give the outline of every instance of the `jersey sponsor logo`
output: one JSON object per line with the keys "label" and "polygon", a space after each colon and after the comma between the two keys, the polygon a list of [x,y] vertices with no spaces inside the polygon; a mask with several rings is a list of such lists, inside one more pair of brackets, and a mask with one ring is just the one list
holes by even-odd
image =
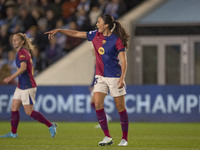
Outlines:
{"label": "jersey sponsor logo", "polygon": [[102,44],[105,44],[106,42],[106,40],[104,40],[103,39]]}
{"label": "jersey sponsor logo", "polygon": [[25,58],[25,56],[24,55],[20,55],[20,58]]}
{"label": "jersey sponsor logo", "polygon": [[106,52],[105,51],[103,47],[101,47],[98,49],[98,53],[102,55]]}

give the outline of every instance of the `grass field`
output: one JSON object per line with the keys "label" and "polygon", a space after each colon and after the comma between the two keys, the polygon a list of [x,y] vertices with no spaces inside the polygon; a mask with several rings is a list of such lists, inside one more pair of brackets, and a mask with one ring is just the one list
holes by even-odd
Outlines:
{"label": "grass field", "polygon": [[[20,122],[18,132],[18,139],[10,139],[0,138],[0,150],[80,150],[98,150],[102,149],[129,150],[200,150],[200,123],[130,123],[129,128],[129,136],[128,147],[118,147],[117,145],[121,139],[121,127],[119,123],[115,122],[109,123],[109,128],[115,145],[110,146],[106,146],[102,147],[98,146],[98,142],[103,139],[103,132],[99,129],[95,129],[94,126],[98,123],[92,122],[93,123],[78,122],[74,123],[62,122],[58,122],[58,133],[55,138],[51,138],[47,128],[43,125],[36,122]],[[0,135],[4,134],[10,131],[10,122],[0,122]]]}

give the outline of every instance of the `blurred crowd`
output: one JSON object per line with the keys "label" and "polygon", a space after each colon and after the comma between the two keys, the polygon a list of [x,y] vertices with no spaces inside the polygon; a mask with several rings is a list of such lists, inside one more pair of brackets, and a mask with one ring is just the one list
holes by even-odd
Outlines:
{"label": "blurred crowd", "polygon": [[[74,47],[83,42],[83,39],[76,38],[70,37],[65,36],[58,33],[53,40],[48,40],[48,36],[43,33],[56,28],[71,29],[85,31],[94,30],[98,16],[102,14],[110,14],[116,19],[122,15],[130,9],[142,2],[142,0],[0,0],[0,84],[3,84],[3,79],[12,73],[16,72],[15,59],[15,52],[12,47],[12,36],[14,33],[21,32],[26,34],[30,38],[32,42],[35,46],[33,54],[33,61],[35,69],[35,75],[50,65],[58,59],[64,55],[70,52]],[[11,84],[14,84],[18,81],[14,80]]]}

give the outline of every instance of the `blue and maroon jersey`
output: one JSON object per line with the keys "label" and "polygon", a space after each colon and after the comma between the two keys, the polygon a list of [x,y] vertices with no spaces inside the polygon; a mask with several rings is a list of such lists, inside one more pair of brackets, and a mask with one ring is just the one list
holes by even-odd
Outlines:
{"label": "blue and maroon jersey", "polygon": [[18,52],[16,56],[16,64],[17,68],[20,68],[20,63],[24,61],[25,62],[27,63],[27,67],[26,71],[25,71],[20,75],[18,77],[18,88],[23,89],[25,89],[37,87],[36,83],[33,76],[34,75],[34,71],[32,59],[30,54],[26,49],[22,48],[18,51]]}
{"label": "blue and maroon jersey", "polygon": [[121,65],[120,67],[118,56],[119,52],[124,51],[125,51],[125,47],[122,42],[120,38],[113,34],[112,34],[109,36],[103,36],[103,34],[98,32],[98,30],[93,31],[87,32],[87,37],[88,41],[92,41],[93,44],[95,49],[96,61],[96,75],[100,75],[104,77],[120,77],[121,75]]}

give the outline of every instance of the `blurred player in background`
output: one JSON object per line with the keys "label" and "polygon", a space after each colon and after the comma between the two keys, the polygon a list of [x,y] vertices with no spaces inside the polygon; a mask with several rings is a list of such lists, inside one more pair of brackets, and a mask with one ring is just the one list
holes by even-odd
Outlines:
{"label": "blurred player in background", "polygon": [[19,107],[20,108],[22,104],[23,106],[26,114],[33,118],[41,123],[45,124],[49,129],[49,131],[52,137],[56,136],[56,131],[57,125],[54,123],[49,122],[40,112],[34,111],[33,106],[34,103],[35,105],[35,98],[37,87],[36,83],[33,76],[34,74],[33,62],[32,61],[31,54],[34,47],[29,40],[26,35],[21,33],[18,33],[13,35],[13,47],[15,50],[17,54],[16,55],[16,62],[17,70],[15,73],[8,77],[3,80],[7,84],[15,78],[18,77],[19,81],[18,82],[18,86],[15,91],[14,94],[11,109],[11,132],[5,135],[0,136],[1,137],[9,138],[7,137],[15,138],[19,135],[17,135],[17,130],[20,119]]}
{"label": "blurred player in background", "polygon": [[[115,21],[113,17],[109,15],[102,15],[98,18],[97,25],[98,30],[87,32],[80,32],[75,30],[71,30],[55,29],[45,33],[45,34],[49,34],[49,39],[52,39],[55,34],[59,32],[65,34],[69,36],[80,38],[86,38],[93,43],[95,49],[96,61],[96,72],[94,84],[94,92],[95,106],[97,118],[102,129],[105,135],[103,141],[99,142],[99,145],[104,146],[113,144],[113,141],[110,135],[107,122],[106,115],[104,111],[104,99],[108,92],[109,89],[110,95],[114,97],[116,107],[119,113],[122,130],[123,136],[122,134],[122,139],[118,145],[119,146],[128,146],[128,126],[129,122],[128,119],[128,115],[125,106],[125,96],[126,92],[125,87],[125,78],[127,67],[127,61],[125,49],[127,47],[128,35],[124,29],[118,21]],[[120,59],[121,65],[120,67],[119,62],[118,55]]]}

